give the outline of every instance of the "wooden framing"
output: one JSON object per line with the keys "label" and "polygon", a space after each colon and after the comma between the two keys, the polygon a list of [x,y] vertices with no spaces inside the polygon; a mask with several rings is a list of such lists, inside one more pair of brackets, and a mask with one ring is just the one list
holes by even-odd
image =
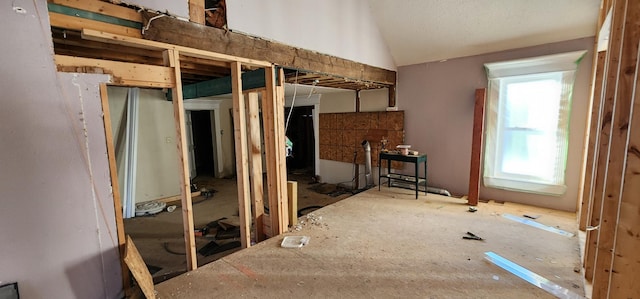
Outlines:
{"label": "wooden framing", "polygon": [[484,112],[486,96],[486,88],[482,88],[480,89],[476,89],[475,94],[474,119],[472,141],[469,184],[468,197],[468,204],[474,206],[478,206],[481,172],[481,162],[483,141],[484,119]]}
{"label": "wooden framing", "polygon": [[298,185],[296,181],[288,181],[287,184],[288,205],[289,211],[289,221],[290,225],[296,225],[298,222],[298,213],[297,215],[298,207]]}
{"label": "wooden framing", "polygon": [[640,245],[640,216],[637,212],[640,208],[640,129],[640,2],[632,0],[603,0],[599,22],[599,26],[603,23],[609,7],[612,6],[611,28],[609,32],[609,45],[606,52],[599,53],[596,65],[590,131],[588,159],[592,161],[592,165],[587,164],[580,227],[584,229],[588,225],[595,229],[588,231],[584,258],[585,278],[592,282],[593,291],[592,298],[631,298],[640,297],[640,287],[636,282],[640,254],[637,250]]}
{"label": "wooden framing", "polygon": [[262,158],[261,134],[259,112],[259,97],[257,92],[249,92],[247,98],[247,110],[249,143],[250,153],[251,194],[253,218],[255,229],[255,238],[256,242],[262,241],[266,238],[263,225],[264,212]]}
{"label": "wooden framing", "polygon": [[[608,61],[612,64],[609,69],[615,76],[615,82],[607,84],[605,93],[614,95],[613,102],[614,108],[611,123],[611,131],[609,143],[607,165],[605,173],[604,187],[601,201],[602,205],[597,242],[597,249],[595,262],[593,282],[594,286],[593,293],[594,298],[604,298],[609,296],[609,285],[613,269],[611,267],[615,252],[614,244],[617,233],[622,191],[625,185],[623,180],[627,161],[629,130],[629,125],[632,118],[633,92],[635,88],[638,63],[638,44],[640,40],[640,2],[635,0],[615,1],[612,22],[613,35],[612,44],[618,42],[617,46],[609,49],[609,52],[613,52],[615,48],[619,48],[619,59]],[[630,227],[625,229],[629,230],[634,229]],[[631,297],[627,295],[623,297]]]}
{"label": "wooden framing", "polygon": [[106,2],[100,1],[72,0],[48,0],[49,3],[54,3],[56,4],[74,8],[92,12],[115,17],[135,22],[142,23],[142,18],[140,14],[135,10],[129,8]]}
{"label": "wooden framing", "polygon": [[127,235],[126,240],[126,245],[123,257],[123,260],[131,271],[138,284],[142,291],[144,295],[147,299],[156,299],[154,285],[152,277],[134,243],[130,236]]}
{"label": "wooden framing", "polygon": [[594,83],[592,95],[593,98],[591,115],[588,127],[589,132],[587,133],[588,137],[585,141],[587,145],[585,149],[586,152],[583,188],[582,192],[579,196],[581,203],[579,208],[580,212],[579,221],[579,229],[585,232],[590,213],[591,202],[593,197],[593,184],[596,173],[595,165],[596,167],[597,147],[595,146],[599,141],[599,135],[591,132],[597,132],[600,125],[601,116],[600,116],[603,99],[602,94],[602,87],[604,68],[606,56],[606,52],[602,51],[597,54],[595,70]]}
{"label": "wooden framing", "polygon": [[244,97],[242,92],[241,63],[234,61],[231,65],[232,78],[233,110],[234,133],[236,157],[236,162],[237,192],[239,208],[240,228],[241,235],[240,239],[242,248],[247,248],[251,245],[250,234],[251,214],[250,193],[248,157],[247,145],[246,113]]}
{"label": "wooden framing", "polygon": [[181,76],[178,52],[174,50],[167,50],[163,52],[165,62],[169,67],[173,68],[175,81],[175,85],[172,89],[172,94],[176,132],[177,149],[179,153],[180,185],[180,189],[182,198],[183,230],[185,241],[185,249],[187,260],[187,270],[190,271],[197,268],[197,262],[194,229],[191,192],[190,187],[188,159],[188,150],[186,138],[185,124],[185,115],[180,77]]}
{"label": "wooden framing", "polygon": [[274,113],[274,117],[276,121],[275,131],[277,155],[277,166],[279,170],[279,175],[276,181],[280,184],[281,195],[277,200],[278,208],[281,213],[279,215],[280,228],[283,232],[288,228],[289,224],[288,209],[289,209],[286,191],[287,189],[287,174],[286,163],[285,138],[284,123],[286,122],[284,112],[285,102],[284,79],[284,74],[283,69],[280,68],[275,91],[276,93],[272,101],[276,103]]}
{"label": "wooden framing", "polygon": [[[348,79],[367,82],[380,83],[384,85],[396,85],[396,72],[336,57],[257,38],[212,27],[203,26],[195,23],[186,22],[173,18],[160,18],[153,21],[145,32],[144,39],[165,42],[178,45],[223,53],[230,55],[268,61],[289,68],[303,70],[310,70],[315,73],[336,75]],[[143,14],[143,18],[151,16]]]}
{"label": "wooden framing", "polygon": [[[612,120],[615,104],[615,84],[618,74],[617,63],[611,63],[619,61],[620,57],[620,48],[623,35],[622,31],[624,19],[624,6],[619,6],[614,9],[613,15],[618,19],[614,19],[612,23],[610,46],[607,52],[605,71],[605,78],[603,82],[603,91],[602,96],[604,100],[602,108],[599,130],[596,134],[599,141],[598,145],[596,163],[594,184],[593,188],[591,210],[590,218],[587,223],[590,227],[600,228],[602,206],[604,190],[604,185],[606,180],[608,167],[610,138],[612,131]],[[589,230],[586,235],[585,258],[584,264],[585,272],[585,278],[589,281],[593,280],[597,248],[598,230]]]}
{"label": "wooden framing", "polygon": [[67,72],[106,73],[112,75],[112,84],[123,86],[130,86],[160,88],[169,88],[174,86],[175,78],[175,74],[170,67],[166,67],[150,65],[121,62],[105,60],[76,57],[61,55],[55,55],[55,61],[57,65],[58,71]]}
{"label": "wooden framing", "polygon": [[278,133],[275,129],[284,124],[278,122],[280,118],[276,116],[278,110],[284,110],[284,106],[280,107],[276,95],[275,68],[271,67],[267,67],[265,73],[266,88],[264,94],[262,102],[263,122],[263,126],[265,145],[268,197],[269,215],[271,231],[271,235],[275,236],[284,232],[285,226],[283,226],[281,219],[287,215],[281,208],[279,201],[286,197],[279,179],[287,173],[282,174],[279,164],[285,157],[280,155],[280,148],[284,148],[284,143],[279,143]]}
{"label": "wooden framing", "polygon": [[[105,135],[107,146],[107,155],[109,162],[109,168],[114,205],[114,210],[116,217],[116,224],[117,236],[120,254],[121,256],[125,256],[125,242],[126,244],[122,211],[122,207],[120,195],[119,186],[117,175],[116,158],[113,136],[109,105],[108,101],[107,84],[100,84],[100,89],[101,103],[103,111],[103,118],[105,130]],[[123,285],[126,290],[130,287],[130,276],[124,259],[121,259],[121,264]]]}
{"label": "wooden framing", "polygon": [[49,12],[51,26],[75,30],[90,29],[101,31],[113,32],[117,34],[134,38],[142,38],[142,35],[139,30],[134,28],[116,25],[98,21],[78,17],[65,15],[63,14],[53,12]]}
{"label": "wooden framing", "polygon": [[[640,255],[638,251],[640,244],[639,234],[640,218],[637,212],[640,208],[640,172],[640,63],[640,54],[636,59],[635,78],[633,82],[635,89],[635,94],[629,94],[633,99],[633,112],[628,134],[629,138],[627,142],[626,161],[623,181],[624,183],[619,203],[618,218],[616,224],[613,258],[610,276],[608,298],[640,298],[640,288],[637,283],[638,266],[640,262]],[[640,48],[640,41],[636,47]],[[594,288],[598,281],[594,281]]]}
{"label": "wooden framing", "polygon": [[205,13],[204,0],[188,0],[189,6],[189,15],[190,21],[195,23],[204,25],[205,23]]}

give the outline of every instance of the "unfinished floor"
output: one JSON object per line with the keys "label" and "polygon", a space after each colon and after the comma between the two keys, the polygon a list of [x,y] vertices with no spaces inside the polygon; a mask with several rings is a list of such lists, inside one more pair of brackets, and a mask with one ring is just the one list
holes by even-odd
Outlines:
{"label": "unfinished floor", "polygon": [[[243,297],[256,298],[534,298],[553,298],[553,296],[492,264],[484,259],[484,252],[492,251],[526,268],[579,295],[584,293],[580,270],[578,237],[568,237],[531,227],[502,217],[506,213],[516,215],[539,215],[538,222],[576,234],[577,230],[575,214],[515,204],[481,203],[475,213],[469,212],[465,200],[431,194],[414,199],[415,194],[409,190],[383,187],[381,191],[374,189],[353,196],[314,212],[315,224],[307,220],[300,231],[291,232],[229,255],[189,273],[171,279],[155,286],[160,298],[235,298]],[[303,235],[312,237],[309,244],[299,249],[280,248],[283,236]],[[484,238],[484,241],[466,240],[461,237],[468,231]]]}
{"label": "unfinished floor", "polygon": [[[155,215],[131,218],[124,221],[126,234],[131,236],[153,276],[156,283],[186,272],[186,264],[182,220],[182,214],[179,207],[172,213],[164,211]],[[196,228],[203,227],[210,222],[225,217],[238,216],[237,186],[235,178],[227,179],[220,179],[208,177],[198,177],[193,181],[198,187],[216,191],[211,197],[197,196],[193,198],[194,223]],[[331,184],[314,184],[310,175],[291,173],[288,178],[298,182],[298,209],[306,212],[305,208],[316,206],[324,206],[334,203],[351,195],[347,193],[328,195],[321,193],[329,193],[336,190],[336,186]],[[221,253],[208,256],[197,255],[199,267],[240,249],[236,248]],[[196,237],[196,247],[198,250],[214,239],[205,237]],[[217,241],[220,245],[239,240],[233,239]]]}

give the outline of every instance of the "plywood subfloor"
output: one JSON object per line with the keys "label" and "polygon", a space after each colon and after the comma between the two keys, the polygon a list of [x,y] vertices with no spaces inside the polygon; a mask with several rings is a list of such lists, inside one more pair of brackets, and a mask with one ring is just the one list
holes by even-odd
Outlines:
{"label": "plywood subfloor", "polygon": [[[156,286],[160,298],[374,298],[554,298],[547,293],[484,260],[484,252],[492,251],[523,266],[576,293],[583,294],[582,279],[574,270],[579,268],[579,246],[577,237],[567,237],[531,227],[502,217],[503,212],[515,215],[529,214],[542,215],[537,221],[575,233],[577,229],[575,214],[513,204],[481,203],[476,213],[471,213],[463,200],[435,195],[422,195],[415,201],[413,191],[383,187],[381,191],[373,189],[313,212],[317,222],[313,224],[307,221],[301,230],[270,239],[248,249],[239,251],[189,273],[174,278]],[[304,235],[312,237],[310,243],[301,249],[286,249],[278,246],[286,235]],[[463,240],[462,236],[468,231],[483,237],[485,241]]]}

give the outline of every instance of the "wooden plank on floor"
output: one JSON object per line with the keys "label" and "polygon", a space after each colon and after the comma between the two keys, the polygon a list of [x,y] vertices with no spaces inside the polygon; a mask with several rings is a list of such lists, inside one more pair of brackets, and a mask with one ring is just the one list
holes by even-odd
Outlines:
{"label": "wooden plank on floor", "polygon": [[[635,93],[633,97],[633,111],[632,120],[629,127],[629,139],[627,147],[626,159],[626,169],[624,175],[624,185],[621,196],[620,209],[615,239],[615,253],[613,259],[609,292],[607,298],[640,298],[640,286],[637,282],[638,265],[640,265],[640,254],[638,250],[640,246],[640,218],[638,212],[640,208],[640,157],[640,63],[636,63]],[[637,59],[640,60],[640,54]]]}
{"label": "wooden plank on floor", "polygon": [[266,162],[267,182],[269,214],[271,231],[272,237],[281,234],[284,230],[279,220],[282,216],[278,203],[278,199],[282,196],[281,186],[279,182],[279,175],[280,169],[277,162],[279,152],[278,147],[284,145],[279,144],[275,132],[276,128],[279,124],[275,116],[276,105],[275,100],[276,94],[275,87],[275,75],[273,66],[265,68],[265,75],[266,89],[262,98],[262,110],[265,146]]}
{"label": "wooden plank on floor", "polygon": [[[620,2],[614,9],[611,31],[610,42],[610,46],[607,52],[603,90],[604,101],[602,111],[602,119],[599,130],[599,140],[597,152],[596,174],[594,182],[594,188],[590,219],[587,224],[592,227],[599,227],[601,223],[601,215],[605,185],[607,173],[607,163],[609,159],[609,153],[610,137],[613,131],[612,120],[615,104],[615,83],[617,79],[623,33],[625,9],[625,5]],[[596,270],[595,265],[596,257],[598,249],[598,230],[591,230],[586,233],[585,254],[584,258],[585,280],[592,281]]]}
{"label": "wooden plank on floor", "polygon": [[242,248],[246,248],[250,246],[251,209],[249,187],[250,189],[247,145],[246,112],[244,98],[242,91],[241,63],[237,62],[231,63],[232,81],[233,111],[234,134],[236,157],[236,166],[237,188],[241,236],[240,240]]}
{"label": "wooden plank on floor", "polygon": [[172,88],[172,98],[174,114],[174,125],[176,129],[176,138],[180,176],[180,188],[182,199],[183,233],[184,233],[187,268],[188,272],[197,268],[197,261],[194,231],[194,225],[189,173],[188,158],[188,150],[186,138],[185,119],[185,114],[182,90],[179,53],[173,50],[166,50],[163,54],[166,65],[173,69],[176,82],[174,88]]}
{"label": "wooden plank on floor", "polygon": [[109,103],[108,99],[107,86],[106,84],[100,84],[101,103],[103,111],[103,118],[105,130],[105,135],[107,147],[107,156],[109,164],[109,168],[114,206],[115,218],[121,265],[122,271],[123,285],[124,289],[128,289],[130,286],[130,277],[124,260],[125,252],[125,245],[126,241],[123,222],[122,207],[117,174],[116,153],[115,151]]}
{"label": "wooden plank on floor", "polygon": [[[615,82],[607,83],[607,89],[614,89],[614,109],[612,117],[612,128],[609,145],[609,155],[607,166],[600,221],[600,227],[598,231],[597,248],[593,281],[593,298],[609,298],[611,276],[613,271],[611,267],[615,252],[614,246],[616,233],[618,226],[618,215],[620,211],[621,191],[626,184],[623,182],[628,151],[627,144],[629,136],[629,126],[631,119],[633,95],[636,81],[635,72],[638,62],[638,45],[640,41],[640,1],[634,0],[623,0],[614,2],[614,11],[612,27],[622,26],[620,51],[619,66],[616,70],[617,75]],[[628,231],[633,228],[623,228]],[[614,38],[612,42],[619,41]]]}
{"label": "wooden plank on floor", "polygon": [[581,198],[579,222],[579,229],[585,231],[590,216],[590,212],[593,195],[593,184],[596,173],[595,165],[597,165],[596,161],[599,138],[598,130],[600,127],[602,119],[601,110],[603,99],[602,94],[603,78],[606,55],[606,52],[602,51],[597,54],[595,70],[595,76],[592,97],[591,115],[588,128],[588,138],[586,150],[586,163],[584,177],[583,189]]}
{"label": "wooden plank on floor", "polygon": [[288,203],[289,213],[289,222],[292,226],[298,224],[298,217],[297,213],[298,209],[298,185],[296,181],[288,181],[287,184]]}
{"label": "wooden plank on floor", "polygon": [[259,97],[257,92],[248,93],[247,105],[248,121],[249,148],[251,149],[250,157],[251,164],[250,168],[251,174],[251,202],[253,209],[253,218],[255,229],[255,236],[256,242],[264,241],[265,237],[263,226],[264,208],[263,180],[262,163],[262,155],[261,136],[259,110]]}
{"label": "wooden plank on floor", "polygon": [[[158,199],[154,200],[158,202],[170,203],[176,201],[181,201],[182,195],[178,195],[174,196],[171,196]],[[191,198],[196,197],[201,195],[201,191],[196,191],[198,192],[192,192],[191,194]]]}
{"label": "wooden plank on floor", "polygon": [[468,195],[468,204],[474,206],[478,206],[479,197],[481,170],[481,156],[483,143],[484,111],[486,96],[486,88],[481,88],[475,91],[474,121],[473,125],[472,146],[471,150],[470,175]]}
{"label": "wooden plank on floor", "polygon": [[93,20],[72,16],[62,14],[53,12],[49,12],[51,26],[66,29],[76,30],[80,31],[84,29],[89,29],[121,35],[141,39],[142,35],[139,29],[123,26],[111,24]]}
{"label": "wooden plank on floor", "polygon": [[104,73],[112,75],[111,85],[162,88],[170,88],[174,86],[175,79],[175,75],[172,69],[168,67],[104,60],[60,55],[55,55],[55,60],[58,71],[65,72],[96,73]]}
{"label": "wooden plank on floor", "polygon": [[156,298],[155,293],[154,285],[152,277],[148,269],[130,236],[127,235],[126,240],[126,245],[124,257],[124,261],[133,275],[144,294],[147,299],[151,299]]}

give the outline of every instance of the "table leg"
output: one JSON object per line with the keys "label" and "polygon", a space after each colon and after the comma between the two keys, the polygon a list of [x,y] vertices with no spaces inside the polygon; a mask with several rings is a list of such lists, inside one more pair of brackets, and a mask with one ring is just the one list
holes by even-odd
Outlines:
{"label": "table leg", "polygon": [[[389,158],[387,161],[387,174],[390,174],[391,173],[390,169],[391,171],[391,161]],[[389,175],[388,182],[388,186],[390,189],[391,185],[391,178]]]}
{"label": "table leg", "polygon": [[428,192],[427,190],[428,186],[427,177],[427,162],[425,159],[424,164],[425,181],[425,194],[426,196]]}
{"label": "table leg", "polygon": [[417,162],[413,165],[415,165],[415,183],[416,199],[418,199],[419,189],[419,163]]}

